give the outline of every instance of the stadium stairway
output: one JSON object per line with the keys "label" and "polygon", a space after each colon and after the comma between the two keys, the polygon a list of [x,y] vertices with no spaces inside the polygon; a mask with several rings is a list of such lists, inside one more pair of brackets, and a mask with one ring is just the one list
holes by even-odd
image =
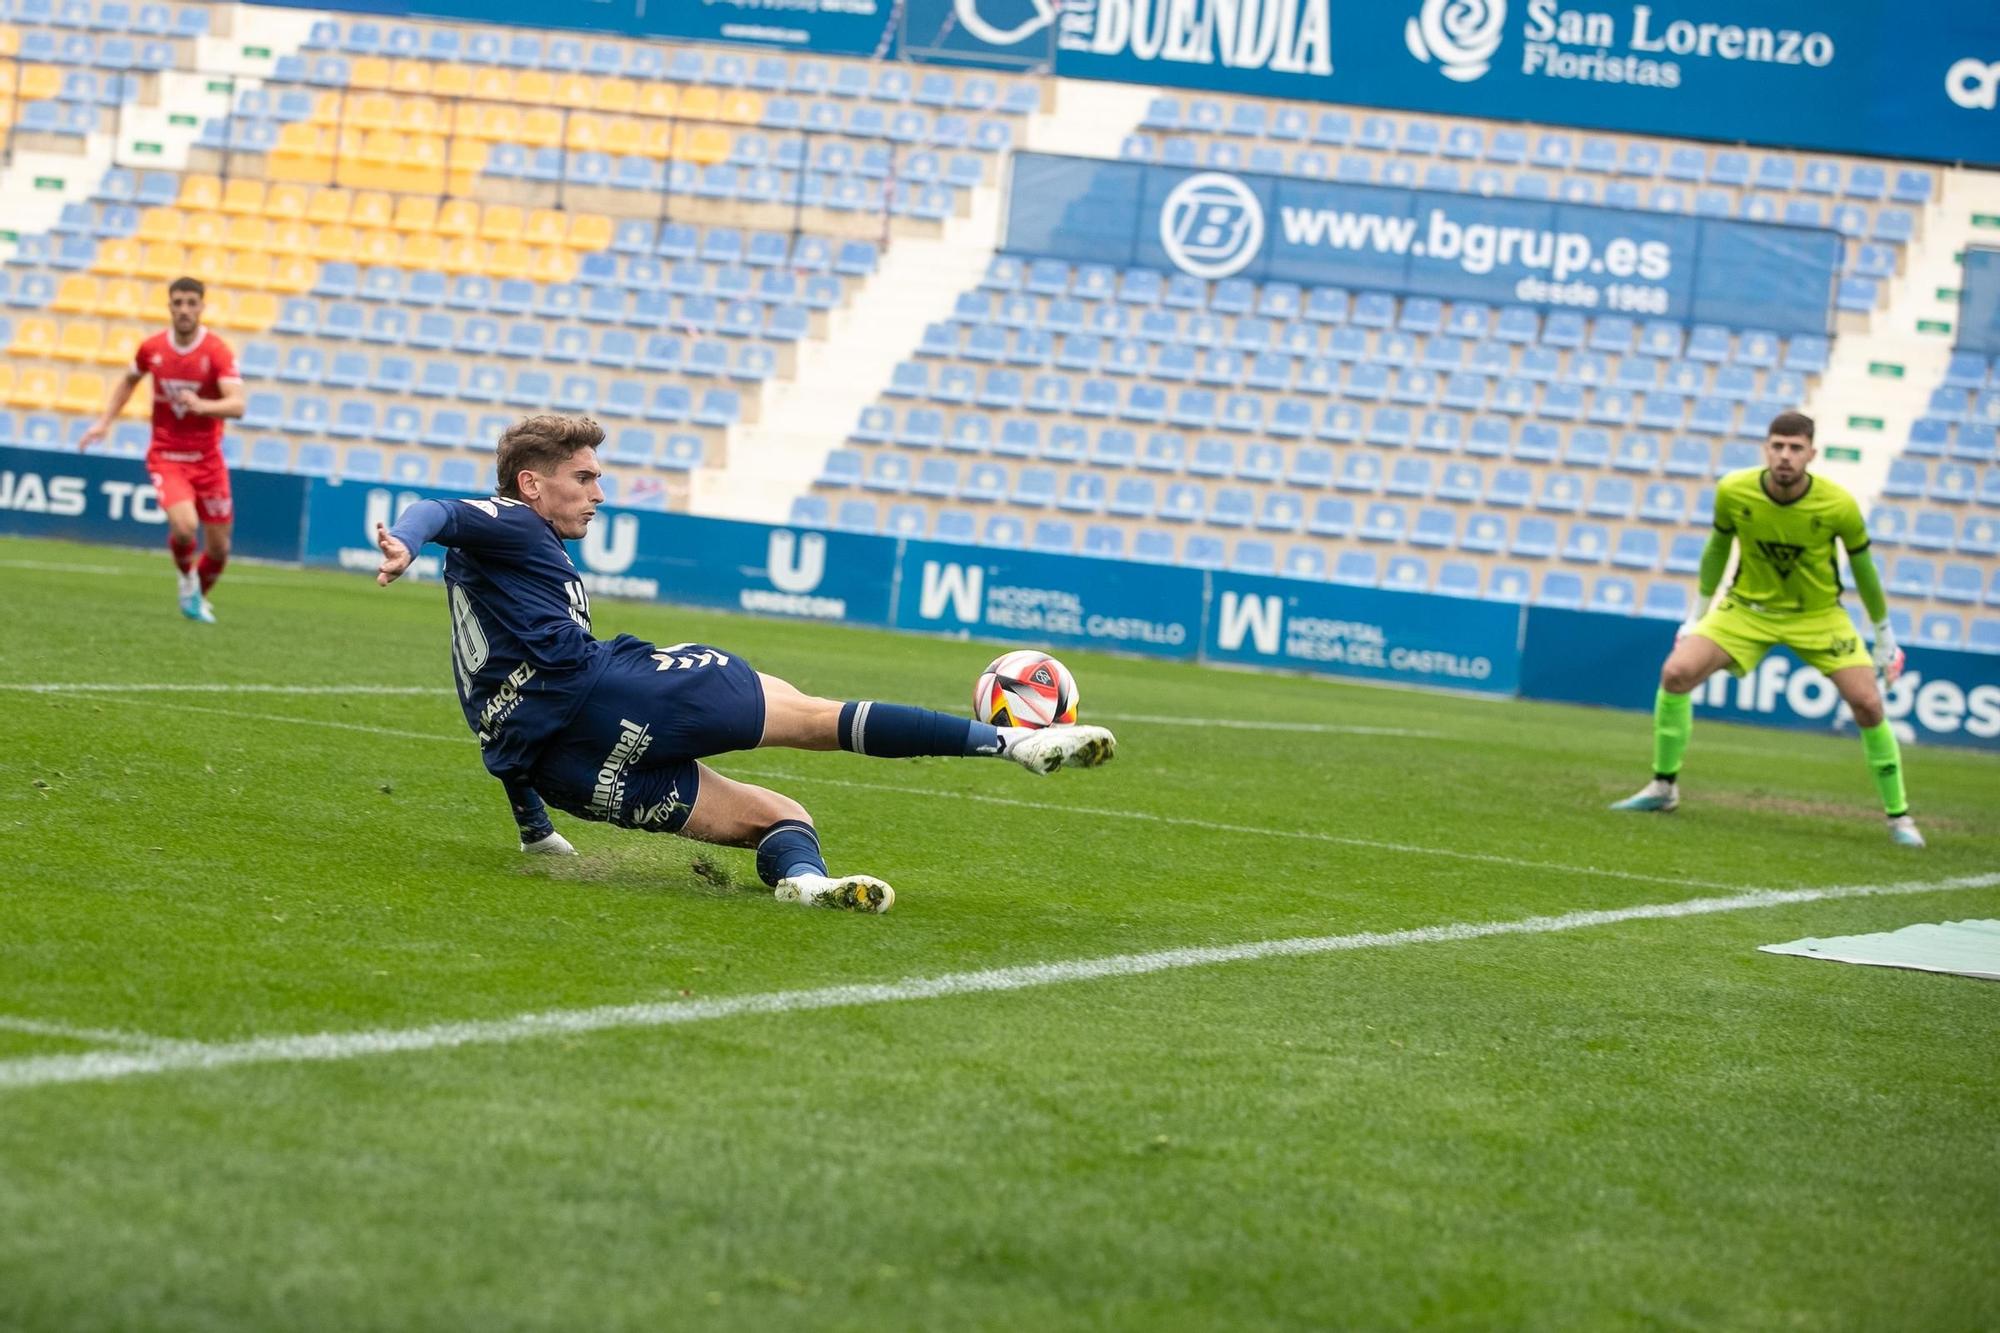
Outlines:
{"label": "stadium stairway", "polygon": [[[789,520],[791,498],[807,492],[843,439],[828,430],[828,422],[850,423],[890,379],[897,364],[915,354],[927,325],[949,317],[958,294],[977,285],[1001,239],[1003,190],[997,180],[972,191],[971,215],[950,221],[939,238],[903,237],[885,251],[880,270],[844,310],[834,313],[835,326],[827,340],[803,345],[795,376],[772,387],[759,422],[743,426],[722,467],[697,472],[690,498],[697,513],[778,524]],[[1024,130],[1024,146],[1039,151],[1110,157],[1143,114],[1151,91],[1124,85],[1063,80],[1057,83],[1052,106],[1031,116]]]}
{"label": "stadium stairway", "polygon": [[1886,307],[1869,316],[1844,315],[1826,374],[1818,380],[1806,409],[1819,420],[1821,448],[1846,446],[1858,450],[1858,462],[1833,455],[1818,466],[1855,493],[1865,506],[1880,496],[1889,470],[1944,375],[1956,320],[1962,253],[1969,243],[2000,244],[2000,174],[1956,169],[1942,172],[1941,188],[1922,218],[1918,241],[1906,248],[1903,272],[1888,286]]}

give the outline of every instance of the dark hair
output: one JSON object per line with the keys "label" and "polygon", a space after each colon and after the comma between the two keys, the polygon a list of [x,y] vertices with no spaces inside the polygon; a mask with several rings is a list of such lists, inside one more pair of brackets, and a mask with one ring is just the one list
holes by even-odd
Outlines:
{"label": "dark hair", "polygon": [[205,285],[199,280],[189,276],[183,276],[174,280],[169,287],[169,296],[184,291],[190,291],[205,300]]}
{"label": "dark hair", "polygon": [[1777,415],[1771,422],[1767,432],[1767,437],[1785,436],[1803,436],[1811,442],[1815,436],[1815,423],[1813,418],[1797,411],[1786,411]]}
{"label": "dark hair", "polygon": [[544,414],[523,418],[502,433],[497,444],[497,494],[508,498],[519,499],[518,480],[523,470],[549,475],[581,449],[598,447],[605,438],[603,427],[589,418]]}

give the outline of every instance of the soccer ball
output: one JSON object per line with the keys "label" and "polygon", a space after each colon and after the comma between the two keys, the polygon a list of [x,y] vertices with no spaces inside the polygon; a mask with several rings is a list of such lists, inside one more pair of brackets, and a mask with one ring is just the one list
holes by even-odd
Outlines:
{"label": "soccer ball", "polygon": [[991,662],[976,680],[973,701],[974,717],[994,725],[1033,728],[1074,723],[1077,717],[1078,689],[1073,675],[1060,661],[1040,651],[1024,650],[1007,653]]}

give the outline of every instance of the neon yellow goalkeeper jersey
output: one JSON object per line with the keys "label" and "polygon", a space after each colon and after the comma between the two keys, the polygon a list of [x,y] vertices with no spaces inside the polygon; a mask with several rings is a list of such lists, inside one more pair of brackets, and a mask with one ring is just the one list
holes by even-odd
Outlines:
{"label": "neon yellow goalkeeper jersey", "polygon": [[1842,588],[1833,539],[1839,538],[1851,557],[1869,546],[1859,505],[1848,491],[1827,479],[1809,474],[1807,491],[1788,504],[1771,499],[1763,487],[1764,469],[1750,468],[1727,474],[1717,486],[1713,524],[1717,531],[1737,538],[1740,550],[1738,569],[1728,591],[1738,601],[1769,612],[1812,612],[1839,606]]}

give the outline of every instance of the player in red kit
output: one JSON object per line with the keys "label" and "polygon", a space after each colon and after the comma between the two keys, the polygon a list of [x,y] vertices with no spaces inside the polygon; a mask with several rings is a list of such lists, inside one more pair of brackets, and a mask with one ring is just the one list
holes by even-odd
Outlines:
{"label": "player in red kit", "polygon": [[[207,596],[228,561],[233,514],[229,477],[221,449],[223,419],[242,417],[245,404],[243,386],[231,347],[201,324],[206,289],[199,280],[183,276],[169,286],[170,328],[141,342],[132,367],[113,389],[102,416],[79,437],[83,449],[102,439],[144,376],[153,376],[152,438],[145,464],[169,523],[169,546],[179,573],[179,605],[185,616],[208,624],[216,620]],[[204,549],[196,562],[198,527]]]}

